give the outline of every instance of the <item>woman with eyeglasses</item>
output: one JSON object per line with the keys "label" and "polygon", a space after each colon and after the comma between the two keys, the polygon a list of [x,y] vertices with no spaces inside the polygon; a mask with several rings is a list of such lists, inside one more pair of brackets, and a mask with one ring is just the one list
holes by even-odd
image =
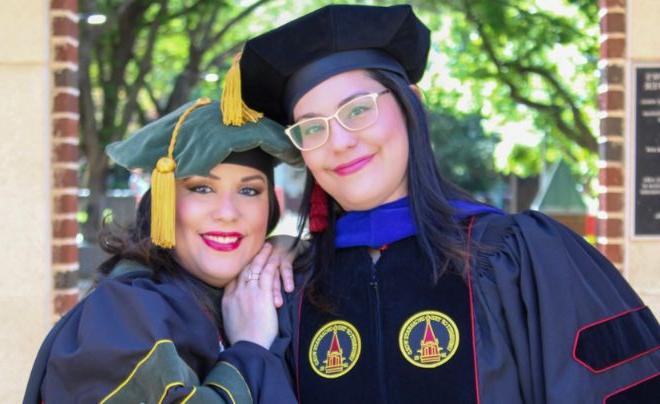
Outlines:
{"label": "woman with eyeglasses", "polygon": [[290,364],[301,403],[534,403],[657,402],[659,394],[660,336],[657,320],[611,264],[579,236],[537,211],[511,215],[477,202],[442,177],[434,162],[424,108],[415,84],[423,76],[430,44],[429,31],[408,6],[383,7],[329,5],[246,42],[240,63],[243,98],[248,105],[287,126],[286,133],[302,154],[309,173],[301,213],[309,226],[311,248],[296,263],[299,290],[287,299],[288,315],[280,319],[281,334],[291,340]]}
{"label": "woman with eyeglasses", "polygon": [[267,119],[257,119],[234,126],[224,125],[219,103],[201,99],[194,103],[186,105],[146,126],[126,140],[108,145],[107,152],[116,163],[128,169],[153,170],[150,189],[140,201],[135,222],[130,228],[108,228],[101,238],[101,247],[112,256],[99,268],[103,277],[92,292],[59,321],[45,340],[35,362],[24,400],[26,404],[61,403],[295,403],[295,399],[282,357],[281,349],[275,344],[278,328],[273,287],[278,275],[273,265],[264,265],[272,249],[264,244],[265,237],[277,224],[280,213],[274,189],[273,166],[280,161],[296,163],[300,156],[283,134],[281,126]]}

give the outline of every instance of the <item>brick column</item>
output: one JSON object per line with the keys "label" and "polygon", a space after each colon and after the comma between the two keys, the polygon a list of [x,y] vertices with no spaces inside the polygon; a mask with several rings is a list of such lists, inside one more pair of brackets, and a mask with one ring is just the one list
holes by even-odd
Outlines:
{"label": "brick column", "polygon": [[79,300],[78,277],[78,252],[76,238],[78,231],[76,216],[78,208],[78,183],[77,179],[79,166],[78,159],[79,129],[78,48],[78,13],[77,0],[51,0],[52,42],[52,68],[54,79],[52,114],[52,169],[53,175],[52,202],[52,267],[54,279],[54,314],[58,317],[67,312]]}
{"label": "brick column", "polygon": [[624,137],[625,97],[624,93],[625,39],[625,0],[600,0],[600,59],[599,63],[600,83],[598,90],[598,97],[600,113],[599,154],[599,205],[597,235],[597,244],[600,251],[621,271],[623,270],[624,244],[624,174],[623,170],[624,156]]}

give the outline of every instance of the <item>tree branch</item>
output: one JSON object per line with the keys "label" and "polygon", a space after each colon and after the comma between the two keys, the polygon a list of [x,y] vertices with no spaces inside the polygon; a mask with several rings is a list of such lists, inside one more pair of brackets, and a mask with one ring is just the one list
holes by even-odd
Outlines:
{"label": "tree branch", "polygon": [[242,49],[247,38],[238,42],[233,45],[228,49],[220,53],[215,56],[205,65],[203,67],[200,71],[208,71],[211,67],[215,67],[222,68],[224,64],[223,61],[232,56]]}
{"label": "tree branch", "polygon": [[242,20],[251,14],[255,9],[272,0],[259,0],[254,3],[243,10],[243,11],[233,18],[229,20],[221,30],[211,38],[211,43],[219,43],[224,35],[235,25]]}
{"label": "tree branch", "polygon": [[561,99],[563,99],[567,106],[570,108],[573,119],[576,126],[575,135],[580,138],[580,143],[589,144],[589,150],[597,150],[597,143],[584,119],[580,110],[573,101],[573,97],[551,73],[546,69],[536,66],[524,66],[518,65],[516,68],[523,73],[534,73],[544,78],[558,94]]}
{"label": "tree branch", "polygon": [[117,15],[121,15],[127,12],[130,8],[134,6],[136,2],[141,1],[139,0],[124,0],[124,2],[116,8],[117,10]]}
{"label": "tree branch", "polygon": [[110,76],[104,84],[103,110],[101,138],[106,142],[116,138],[116,119],[119,107],[120,91],[126,87],[126,69],[134,55],[134,50],[139,31],[139,23],[143,18],[146,11],[151,5],[151,1],[141,0],[127,0],[120,9],[117,19],[117,32],[105,36],[105,46],[109,47],[110,61]]}
{"label": "tree branch", "polygon": [[[163,114],[162,108],[159,101],[155,95],[149,83],[145,81],[143,84],[143,88],[152,102],[158,114],[158,116],[162,116]],[[137,108],[141,109],[141,107],[138,102]]]}
{"label": "tree branch", "polygon": [[[179,11],[165,16],[165,20],[168,21],[175,19],[188,14],[194,11],[200,6],[205,3],[209,3],[210,1],[208,0],[198,0],[198,1],[191,5],[192,6],[185,7],[181,10]],[[210,0],[214,5],[215,1],[214,0]]]}
{"label": "tree branch", "polygon": [[[588,127],[583,121],[580,111],[574,103],[573,99],[550,72],[529,67],[523,68],[520,62],[505,62],[500,59],[481,21],[473,12],[471,0],[462,0],[466,19],[474,25],[482,41],[483,47],[489,59],[497,69],[497,78],[503,82],[509,89],[511,98],[516,102],[545,113],[552,117],[558,130],[581,146],[592,151],[597,150],[597,142]],[[534,73],[544,78],[571,110],[575,125],[573,126],[566,122],[562,114],[562,106],[555,104],[545,104],[524,96],[516,83],[510,76],[511,69],[523,74]]]}
{"label": "tree branch", "polygon": [[530,20],[546,20],[550,26],[556,26],[561,25],[562,29],[564,29],[579,37],[585,37],[585,33],[568,24],[560,17],[556,17],[542,11],[532,12],[515,3],[508,0],[489,0],[501,5],[503,7],[509,7],[517,11],[521,14],[523,19]]}
{"label": "tree branch", "polygon": [[[216,44],[221,43],[227,32],[234,26],[244,19],[257,8],[271,0],[259,0],[228,21],[217,33],[211,34],[216,19],[220,11],[220,7],[214,8],[207,21],[201,21],[193,30],[189,30],[191,40],[189,48],[189,56],[187,65],[182,72],[178,75],[173,89],[163,112],[169,112],[188,98],[193,87],[199,81],[200,72],[208,70],[210,66],[218,65],[227,58],[229,54],[234,53],[242,47],[242,42],[234,45],[229,49],[213,57],[210,62],[201,67],[204,54],[212,47]],[[199,32],[203,32],[200,41],[197,40]],[[201,26],[208,28],[200,31]]]}
{"label": "tree branch", "polygon": [[160,8],[157,17],[153,20],[149,31],[145,53],[141,57],[138,69],[138,74],[131,86],[127,88],[127,100],[124,106],[120,124],[117,131],[112,134],[113,140],[118,140],[122,138],[126,131],[136,109],[138,94],[143,85],[145,77],[152,67],[152,58],[158,31],[160,26],[159,17],[165,14],[167,10],[166,0],[159,0]]}
{"label": "tree branch", "polygon": [[211,37],[212,31],[219,14],[220,10],[219,5],[216,5],[209,14],[209,18],[204,26],[201,37],[196,44],[200,49],[206,50],[212,46]]}

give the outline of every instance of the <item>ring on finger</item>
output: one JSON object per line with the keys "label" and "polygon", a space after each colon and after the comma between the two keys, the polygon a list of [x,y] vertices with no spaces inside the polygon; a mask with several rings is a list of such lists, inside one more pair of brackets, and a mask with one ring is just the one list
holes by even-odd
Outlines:
{"label": "ring on finger", "polygon": [[246,282],[248,282],[254,280],[259,280],[260,276],[260,274],[258,273],[253,273],[252,271],[248,271],[247,274],[247,278]]}

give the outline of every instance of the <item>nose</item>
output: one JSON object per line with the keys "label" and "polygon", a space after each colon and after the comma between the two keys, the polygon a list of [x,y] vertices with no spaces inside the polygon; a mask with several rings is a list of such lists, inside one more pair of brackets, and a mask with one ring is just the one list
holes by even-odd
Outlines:
{"label": "nose", "polygon": [[358,140],[355,132],[352,132],[343,127],[336,119],[332,119],[329,123],[330,137],[329,141],[335,151],[341,151],[355,146]]}
{"label": "nose", "polygon": [[232,222],[238,219],[239,213],[234,196],[229,192],[225,192],[223,193],[219,193],[213,209],[212,210],[212,216],[214,220],[226,222]]}

